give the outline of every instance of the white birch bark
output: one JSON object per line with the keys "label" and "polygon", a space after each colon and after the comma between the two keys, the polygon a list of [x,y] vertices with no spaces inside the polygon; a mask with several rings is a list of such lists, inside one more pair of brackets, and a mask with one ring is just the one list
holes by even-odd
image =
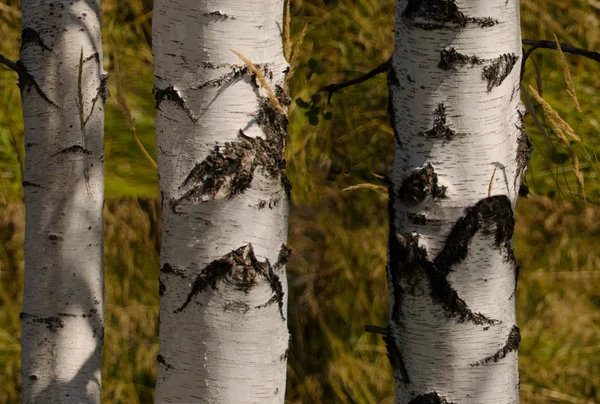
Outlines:
{"label": "white birch bark", "polygon": [[531,148],[522,123],[522,108],[519,95],[519,68],[521,57],[519,2],[515,0],[498,1],[480,0],[398,0],[394,53],[389,77],[390,109],[395,136],[395,154],[390,192],[390,235],[388,275],[391,298],[391,319],[386,339],[394,373],[397,403],[501,403],[519,403],[519,384],[517,350],[520,339],[515,317],[515,292],[518,269],[513,254],[513,211]]}
{"label": "white birch bark", "polygon": [[24,403],[100,403],[103,332],[103,234],[102,211],[104,191],[103,133],[106,76],[102,69],[102,47],[100,29],[100,2],[23,0],[21,60],[18,64],[24,118],[26,159],[23,185],[26,206],[25,274],[22,320],[22,395]]}
{"label": "white birch bark", "polygon": [[[233,403],[284,403],[288,333],[286,321],[287,305],[287,287],[285,267],[289,251],[286,246],[289,187],[285,175],[284,144],[288,121],[283,109],[288,103],[283,87],[285,64],[278,25],[282,20],[283,4],[281,0],[261,0],[250,3],[235,1],[158,0],[154,3],[153,24],[153,51],[155,63],[155,91],[158,112],[156,120],[158,160],[163,209],[160,288],[161,298],[156,402]],[[233,51],[237,51],[253,62],[263,74],[278,100],[268,96],[266,89]]]}

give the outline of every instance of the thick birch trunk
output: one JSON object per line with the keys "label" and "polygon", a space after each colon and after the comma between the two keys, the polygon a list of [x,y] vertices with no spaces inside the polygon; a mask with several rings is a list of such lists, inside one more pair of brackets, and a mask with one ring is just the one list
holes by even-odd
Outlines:
{"label": "thick birch trunk", "polygon": [[[282,0],[263,0],[251,3],[235,1],[162,0],[155,2],[153,20],[153,51],[155,63],[155,92],[158,110],[156,122],[158,159],[163,208],[160,290],[161,298],[156,402],[235,403],[282,403],[284,399],[288,333],[286,321],[287,303],[286,261],[289,253],[285,244],[287,237],[288,191],[283,154],[287,125],[284,109],[288,102],[283,86],[285,64],[278,25],[282,20]],[[269,96],[259,79],[232,50],[239,52],[253,62],[262,73],[278,100]]]}
{"label": "thick birch trunk", "polygon": [[519,96],[519,66],[521,55],[518,1],[448,0],[398,0],[394,55],[389,77],[390,109],[395,135],[395,154],[390,192],[390,235],[388,276],[391,295],[391,318],[387,340],[389,354],[394,370],[397,403],[519,403],[517,350],[520,338],[515,319],[515,292],[518,270],[513,253],[513,210],[531,150],[522,122],[522,109]]}
{"label": "thick birch trunk", "polygon": [[100,403],[103,335],[103,235],[102,212],[104,189],[103,127],[107,77],[102,70],[102,48],[100,30],[100,1],[82,2],[23,0],[22,39],[19,84],[21,88],[25,133],[26,160],[23,185],[26,205],[25,282],[22,318],[22,393],[24,403]]}

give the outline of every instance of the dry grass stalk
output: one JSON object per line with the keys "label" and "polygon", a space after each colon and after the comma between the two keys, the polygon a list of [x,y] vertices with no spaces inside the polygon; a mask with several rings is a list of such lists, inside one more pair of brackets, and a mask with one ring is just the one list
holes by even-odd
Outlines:
{"label": "dry grass stalk", "polygon": [[128,106],[122,91],[120,70],[117,53],[113,51],[114,71],[116,86],[116,100],[118,108],[123,115],[129,128],[132,132],[135,140],[140,150],[152,165],[154,168],[158,168],[157,164],[147,151],[137,135],[135,121]]}
{"label": "dry grass stalk", "polygon": [[293,53],[291,57],[290,66],[290,70],[287,76],[287,79],[290,80],[293,75],[295,71],[296,63],[297,58],[300,52],[299,51],[301,45],[307,32],[308,24],[306,22],[301,32],[298,40],[295,45]]}
{"label": "dry grass stalk", "polygon": [[569,95],[574,103],[576,108],[581,115],[582,111],[577,98],[573,82],[568,65],[566,58],[562,50],[559,42],[556,35],[554,35],[555,40],[557,45],[557,49],[560,56],[560,63],[562,67],[564,72],[564,76],[567,87],[567,91]]}
{"label": "dry grass stalk", "polygon": [[388,193],[388,188],[384,186],[368,183],[361,183],[363,184],[358,184],[344,188],[341,190],[344,192],[352,191],[360,189],[369,189],[378,191],[383,192],[386,194]]}
{"label": "dry grass stalk", "polygon": [[7,192],[5,184],[3,177],[3,172],[0,168],[0,181],[2,186],[3,192],[4,193],[0,193],[0,196],[2,200],[2,204],[6,204],[7,202],[6,195],[7,197]]}
{"label": "dry grass stalk", "polygon": [[544,112],[548,119],[550,126],[552,127],[571,157],[573,170],[578,182],[579,188],[585,199],[584,182],[584,176],[580,169],[579,160],[570,143],[568,137],[571,138],[577,142],[583,147],[581,140],[574,132],[571,126],[561,118],[557,111],[555,111],[549,103],[545,101],[535,89],[530,84],[529,89],[536,100],[542,105]]}
{"label": "dry grass stalk", "polygon": [[274,105],[280,112],[285,114],[285,111],[281,104],[268,84],[262,72],[254,65],[252,61],[251,61],[240,53],[232,49],[230,49],[233,53],[237,55],[247,66],[250,71],[256,75],[260,83],[267,92],[269,97]]}
{"label": "dry grass stalk", "polygon": [[284,56],[286,61],[290,62],[291,50],[291,40],[290,36],[291,20],[291,0],[286,0],[285,12],[284,21]]}

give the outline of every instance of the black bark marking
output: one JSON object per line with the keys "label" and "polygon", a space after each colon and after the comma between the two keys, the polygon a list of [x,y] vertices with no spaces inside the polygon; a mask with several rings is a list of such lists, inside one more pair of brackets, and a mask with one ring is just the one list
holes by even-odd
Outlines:
{"label": "black bark marking", "polygon": [[425,215],[421,214],[407,213],[407,218],[410,223],[420,225],[426,225],[427,223],[427,219]]}
{"label": "black bark marking", "polygon": [[233,70],[237,71],[241,71],[248,68],[246,67],[248,66],[242,65],[225,63],[217,64],[212,63],[208,61],[206,61],[202,63],[203,68],[210,69],[230,68]]}
{"label": "black bark marking", "polygon": [[88,117],[84,119],[83,126],[85,126],[91,117],[94,111],[97,102],[99,98],[102,98],[104,105],[110,95],[110,93],[107,85],[108,81],[109,75],[105,73],[106,74],[101,74],[100,79],[100,84],[96,90],[96,95],[92,99],[92,105],[89,112]]}
{"label": "black bark marking", "polygon": [[203,16],[210,17],[217,17],[217,19],[228,19],[235,20],[236,18],[223,13],[222,12],[217,10],[217,11],[203,13]]}
{"label": "black bark marking", "polygon": [[[525,178],[530,159],[533,149],[533,147],[524,125],[524,115],[519,111],[519,123],[517,126],[520,132],[518,139],[517,152],[516,158],[517,168],[516,172],[517,174],[515,180],[522,182]],[[525,185],[516,183],[514,184],[515,188],[519,187],[519,193],[522,197],[521,187],[525,187],[527,190],[524,195],[528,194],[528,189]]]}
{"label": "black bark marking", "polygon": [[48,239],[52,241],[56,241],[64,239],[63,238],[63,236],[59,234],[55,233],[51,233],[48,235]]}
{"label": "black bark marking", "polygon": [[408,404],[456,404],[452,402],[448,402],[445,398],[441,396],[435,391],[430,393],[420,395],[412,399]]}
{"label": "black bark marking", "polygon": [[447,125],[447,118],[446,111],[444,103],[438,104],[434,113],[434,123],[433,128],[425,132],[421,132],[418,134],[428,138],[443,139],[449,141],[453,140],[457,135],[462,135],[450,129]]}
{"label": "black bark marking", "polygon": [[82,61],[84,64],[89,61],[94,60],[99,64],[100,63],[99,54],[100,53],[96,52],[83,59]]}
{"label": "black bark marking", "polygon": [[169,274],[173,274],[180,277],[185,277],[185,272],[183,269],[176,267],[171,266],[169,263],[164,263],[160,270],[161,273]]}
{"label": "black bark marking", "polygon": [[22,186],[25,187],[29,186],[31,187],[40,188],[44,188],[44,187],[38,184],[28,181],[22,181]]}
{"label": "black bark marking", "polygon": [[251,186],[256,168],[264,164],[263,169],[272,177],[279,173],[279,166],[270,157],[272,146],[265,139],[248,137],[240,130],[236,142],[226,142],[223,146],[216,146],[203,161],[195,166],[179,188],[184,193],[180,198],[171,200],[172,208],[186,200],[195,203],[209,201],[215,199],[220,192],[224,193],[226,197],[233,198],[244,193]]}
{"label": "black bark marking", "polygon": [[484,67],[482,74],[482,79],[487,82],[487,91],[490,92],[495,87],[500,86],[506,77],[510,74],[519,58],[516,54],[504,54],[492,60],[490,65]]}
{"label": "black bark marking", "polygon": [[479,231],[486,235],[495,235],[494,246],[504,252],[506,261],[514,260],[512,241],[514,226],[514,220],[511,202],[505,195],[495,195],[481,200],[471,207],[465,208],[465,216],[458,219],[448,237],[444,248],[438,255],[435,260],[437,266],[444,269],[445,276],[451,271],[451,267],[465,259],[468,253],[468,245],[473,236]]}
{"label": "black bark marking", "polygon": [[434,219],[426,217],[424,214],[412,213],[408,212],[406,215],[409,222],[416,225],[425,225],[429,223],[438,223],[441,221],[438,219]]}
{"label": "black bark marking", "polygon": [[270,200],[264,200],[260,199],[258,203],[254,205],[248,205],[251,207],[258,208],[256,209],[261,210],[267,207],[272,210],[274,208],[281,202],[281,197],[277,196],[272,197],[268,199]]}
{"label": "black bark marking", "polygon": [[223,311],[235,311],[244,314],[252,308],[247,304],[245,302],[239,301],[228,300],[224,305]]}
{"label": "black bark marking", "polygon": [[287,361],[287,360],[289,356],[289,348],[287,348],[284,353],[280,356],[280,361],[283,362]]}
{"label": "black bark marking", "polygon": [[170,203],[174,212],[178,213],[177,206],[184,201],[190,201],[194,203],[204,202],[212,200],[220,193],[230,198],[243,194],[251,185],[256,169],[260,169],[272,179],[278,179],[287,194],[291,189],[291,185],[285,174],[286,164],[284,153],[284,144],[287,131],[287,117],[273,106],[272,101],[266,97],[261,97],[259,101],[259,111],[256,119],[266,138],[258,137],[254,138],[247,136],[240,129],[236,141],[215,146],[206,158],[195,166],[178,189],[184,193],[181,197],[172,199]]}
{"label": "black bark marking", "polygon": [[[461,261],[466,256],[466,252],[458,258],[445,253],[446,250],[454,250],[459,253],[455,248],[453,239],[449,237],[443,250],[433,262],[429,260],[426,250],[418,244],[418,236],[409,233],[405,234],[396,233],[393,239],[393,244],[390,248],[390,254],[395,251],[390,260],[398,260],[392,271],[399,272],[398,277],[404,279],[411,289],[399,291],[394,290],[395,297],[393,315],[399,316],[399,308],[402,301],[401,293],[409,293],[415,296],[417,292],[418,277],[424,274],[430,285],[430,295],[433,301],[440,305],[449,317],[456,318],[458,322],[471,322],[477,325],[487,324],[492,325],[499,323],[498,320],[490,319],[480,313],[473,312],[461,298],[447,279],[447,275],[451,272],[451,266]],[[444,260],[446,255],[450,255],[450,259]]]}
{"label": "black bark marking", "polygon": [[404,179],[396,197],[410,205],[416,205],[422,203],[428,195],[435,199],[442,199],[446,198],[446,193],[447,187],[438,185],[438,177],[430,163],[423,168],[414,170],[411,175]]}
{"label": "black bark marking", "polygon": [[164,89],[159,89],[156,87],[153,88],[153,93],[155,97],[156,103],[156,109],[160,111],[160,106],[163,101],[171,101],[186,113],[186,114],[193,123],[197,123],[198,119],[187,106],[185,100],[182,98],[177,90],[176,91],[172,85]]}
{"label": "black bark marking", "polygon": [[223,85],[241,77],[248,72],[247,67],[239,67],[235,65],[230,65],[232,71],[214,79],[209,80],[200,84],[195,85],[190,87],[190,90],[200,90],[206,88],[215,87],[219,87]]}
{"label": "black bark marking", "polygon": [[157,357],[157,361],[158,363],[166,368],[166,370],[172,370],[173,368],[173,366],[167,363],[164,357],[160,354],[158,354]]}
{"label": "black bark marking", "polygon": [[166,286],[159,278],[159,296],[162,296],[166,290]]}
{"label": "black bark marking", "polygon": [[273,270],[278,270],[286,266],[289,259],[291,255],[292,251],[286,244],[282,244],[277,260],[273,267],[275,269]]}
{"label": "black bark marking", "polygon": [[[453,0],[409,0],[406,8],[403,13],[403,16],[409,20],[422,19],[433,21],[439,23],[450,23],[457,24],[460,26],[465,26],[468,20],[463,13],[459,11],[455,1]],[[435,24],[427,24],[430,25],[437,25]]]}
{"label": "black bark marking", "polygon": [[73,145],[71,146],[63,149],[58,152],[55,153],[51,156],[55,156],[59,154],[78,154],[89,155],[94,154],[89,150],[80,145]]}
{"label": "black bark marking", "polygon": [[512,328],[508,335],[507,340],[504,346],[498,350],[495,354],[483,359],[470,365],[474,367],[487,364],[491,362],[497,362],[502,359],[506,357],[509,353],[513,351],[517,351],[521,340],[520,330],[515,324]]}
{"label": "black bark marking", "polygon": [[291,97],[285,90],[282,86],[276,84],[275,89],[275,93],[276,97],[280,103],[284,106],[289,107],[291,104],[292,99]]}
{"label": "black bark marking", "polygon": [[32,374],[28,376],[29,379],[33,381],[38,380],[38,376],[34,374]]}
{"label": "black bark marking", "polygon": [[35,315],[21,312],[18,319],[25,320],[30,320],[34,323],[39,323],[46,324],[47,328],[52,332],[55,332],[64,327],[64,323],[60,316],[42,317]]}
{"label": "black bark marking", "polygon": [[235,250],[224,256],[208,264],[201,272],[193,283],[191,290],[182,306],[173,312],[178,313],[184,310],[191,302],[194,297],[203,292],[209,287],[216,291],[218,282],[222,281],[234,286],[238,290],[248,293],[254,287],[258,284],[258,277],[264,278],[270,286],[274,295],[265,303],[255,307],[256,309],[266,307],[276,302],[279,304],[279,310],[282,318],[285,320],[283,313],[283,287],[280,278],[274,271],[268,260],[261,262],[256,258],[251,243]]}
{"label": "black bark marking", "polygon": [[[470,17],[459,11],[458,7],[455,0],[409,0],[406,8],[403,13],[404,17],[413,23],[415,27],[426,30],[434,30],[444,28],[445,24],[453,24],[463,28],[469,23],[477,25],[482,28],[486,28],[498,24],[498,20],[488,17],[478,18],[480,17]],[[414,20],[423,20],[431,22],[416,21]]]}
{"label": "black bark marking", "polygon": [[172,208],[186,200],[196,203],[214,199],[222,189],[227,197],[232,198],[245,192],[250,186],[253,179],[254,171],[258,164],[256,154],[264,151],[264,140],[260,138],[250,138],[240,131],[236,142],[228,142],[221,146],[217,145],[202,162],[195,166],[179,188],[184,193],[180,198],[171,200]]}
{"label": "black bark marking", "polygon": [[455,48],[449,47],[450,48],[443,49],[440,53],[440,61],[438,67],[445,70],[455,69],[459,65],[468,65],[473,66],[482,64],[484,61],[476,56],[471,56],[467,55],[457,52]]}
{"label": "black bark marking", "polygon": [[388,327],[388,334],[382,338],[386,344],[388,358],[392,366],[394,372],[399,372],[399,375],[398,379],[406,385],[410,383],[410,379],[406,368],[401,354],[397,347],[396,342],[393,336],[389,330],[389,325]]}
{"label": "black bark marking", "polygon": [[29,87],[33,87],[39,96],[44,100],[58,109],[59,107],[57,104],[48,98],[48,96],[44,93],[35,80],[33,76],[29,74],[23,63],[19,59],[16,63],[18,70],[18,75],[19,79],[18,82],[18,86],[22,95]]}
{"label": "black bark marking", "polygon": [[[270,164],[278,168],[281,182],[284,189],[289,196],[292,186],[285,173],[286,168],[285,151],[285,142],[288,131],[288,119],[286,114],[276,107],[269,97],[259,97],[259,112],[257,117],[257,121],[262,130],[265,135],[266,141],[269,145],[270,157],[271,161],[263,161],[261,166],[266,167]],[[289,105],[291,101],[288,95],[283,88],[276,86],[276,94],[278,101],[283,105]]]}
{"label": "black bark marking", "polygon": [[22,54],[25,47],[30,44],[38,45],[41,48],[46,51],[52,51],[43,41],[38,33],[33,29],[28,27],[24,27],[22,31],[21,38],[21,46],[20,50]]}
{"label": "black bark marking", "polygon": [[[432,300],[440,305],[449,317],[454,317],[460,322],[471,322],[477,325],[491,325],[498,324],[499,320],[491,319],[480,313],[473,312],[450,284],[447,278],[453,266],[465,259],[468,253],[468,245],[477,232],[487,235],[494,235],[494,246],[504,252],[506,262],[513,262],[516,267],[512,242],[514,223],[512,208],[510,201],[505,195],[486,198],[465,210],[465,215],[457,220],[447,239],[443,249],[432,262],[429,258],[427,251],[419,245],[419,239],[417,235],[409,233],[401,234],[396,231],[395,226],[390,226],[389,246],[390,264],[388,272],[394,293],[394,303],[391,318],[399,319],[403,293],[415,294],[419,278],[424,276],[428,281],[431,289],[430,293]],[[389,207],[392,224],[396,216],[393,206],[394,197],[390,197]],[[400,284],[410,285],[405,291]]]}

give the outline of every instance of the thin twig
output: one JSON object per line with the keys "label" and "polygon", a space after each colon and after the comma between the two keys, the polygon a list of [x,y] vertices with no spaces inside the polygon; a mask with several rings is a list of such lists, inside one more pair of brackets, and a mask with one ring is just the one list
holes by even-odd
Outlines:
{"label": "thin twig", "polygon": [[[540,48],[557,50],[557,43],[549,40],[540,40],[522,39],[522,45],[532,46],[524,53],[521,65],[521,81],[524,74],[526,61],[532,53],[534,51]],[[595,61],[600,62],[600,53],[579,48],[563,43],[559,43],[560,47],[563,52],[569,53],[586,57]]]}
{"label": "thin twig", "polygon": [[21,155],[20,150],[17,144],[17,141],[13,132],[11,128],[9,128],[11,135],[11,143],[15,151],[20,168],[21,177],[22,179],[24,174],[23,165],[23,161]]}
{"label": "thin twig", "polygon": [[389,332],[387,327],[378,326],[372,325],[364,325],[365,332],[367,332],[387,336]]}
{"label": "thin twig", "polygon": [[364,75],[357,78],[346,81],[340,83],[332,84],[325,86],[319,89],[318,92],[324,91],[328,91],[328,104],[330,101],[332,96],[335,92],[347,87],[354,85],[359,84],[373,77],[378,74],[386,72],[390,68],[392,60],[392,56],[390,58],[369,72]]}
{"label": "thin twig", "polygon": [[20,74],[20,70],[17,64],[4,56],[1,53],[0,56],[0,63],[4,64],[6,66],[17,73],[18,74]]}
{"label": "thin twig", "polygon": [[[328,104],[333,94],[338,91],[347,87],[361,83],[379,74],[387,71],[391,67],[392,57],[369,72],[357,78],[321,87],[318,92],[324,91],[328,92]],[[532,52],[539,48],[552,49],[557,50],[557,43],[549,40],[540,40],[522,39],[522,45],[531,46],[524,54],[521,66],[521,81],[523,77],[526,62]],[[579,48],[562,43],[559,44],[563,52],[584,56],[593,60],[600,62],[600,53]]]}

